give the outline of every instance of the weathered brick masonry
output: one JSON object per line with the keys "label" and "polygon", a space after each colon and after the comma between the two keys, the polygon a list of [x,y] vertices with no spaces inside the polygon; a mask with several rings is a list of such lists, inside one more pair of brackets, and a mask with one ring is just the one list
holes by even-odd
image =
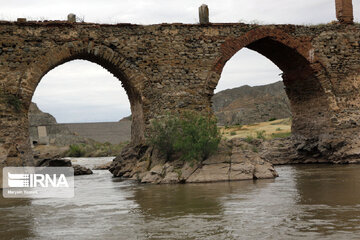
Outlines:
{"label": "weathered brick masonry", "polygon": [[128,95],[133,116],[132,131],[132,143],[137,144],[144,141],[145,130],[150,120],[159,116],[168,110],[179,110],[190,109],[206,112],[211,111],[211,97],[218,82],[225,63],[238,51],[245,47],[256,51],[273,61],[284,72],[283,78],[291,104],[293,116],[293,141],[299,152],[312,157],[323,157],[333,161],[347,161],[360,158],[359,126],[360,122],[360,76],[360,26],[356,24],[332,24],[316,26],[277,25],[217,24],[198,25],[176,24],[165,24],[144,26],[127,24],[109,25],[82,23],[54,22],[0,22],[0,84],[1,90],[0,113],[0,163],[7,165],[33,164],[28,136],[28,108],[37,85],[45,74],[56,66],[75,59],[83,59],[97,63],[107,69],[120,80]]}

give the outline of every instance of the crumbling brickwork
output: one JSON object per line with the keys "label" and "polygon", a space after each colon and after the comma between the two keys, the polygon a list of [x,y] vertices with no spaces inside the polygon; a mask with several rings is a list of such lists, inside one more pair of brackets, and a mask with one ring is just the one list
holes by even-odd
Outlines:
{"label": "crumbling brickwork", "polygon": [[311,26],[280,25],[216,24],[199,25],[181,24],[164,24],[147,26],[126,24],[108,25],[81,23],[55,22],[0,22],[0,84],[1,90],[0,113],[0,162],[7,165],[31,164],[32,160],[28,136],[28,111],[32,97],[37,85],[48,71],[66,62],[76,59],[85,59],[103,66],[119,79],[127,92],[130,101],[133,119],[132,128],[132,144],[143,143],[149,121],[168,111],[178,111],[189,109],[205,112],[211,112],[211,98],[225,64],[235,53],[245,47],[256,51],[273,61],[282,71],[287,94],[290,100],[293,117],[293,141],[299,152],[312,157],[320,156],[338,161],[348,161],[348,159],[360,159],[359,133],[360,113],[359,78],[360,54],[359,47],[360,25],[334,24]]}

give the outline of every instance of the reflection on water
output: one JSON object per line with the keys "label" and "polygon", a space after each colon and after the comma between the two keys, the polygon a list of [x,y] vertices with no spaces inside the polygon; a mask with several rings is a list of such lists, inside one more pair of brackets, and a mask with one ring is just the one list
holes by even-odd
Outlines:
{"label": "reflection on water", "polygon": [[290,239],[356,239],[360,233],[360,165],[335,166],[331,165],[277,166],[280,177],[275,180],[249,181],[225,183],[176,185],[138,185],[132,182],[115,179],[106,171],[94,171],[94,175],[75,177],[75,199],[36,199],[32,200],[16,199],[0,199],[0,239],[62,239],[66,238],[79,239]]}
{"label": "reflection on water", "polygon": [[303,232],[307,231],[314,232],[320,232],[326,235],[331,235],[335,232],[338,234],[349,235],[353,232],[360,233],[360,166],[347,165],[343,166],[332,165],[324,167],[321,165],[316,165],[308,169],[306,166],[297,166],[298,171],[294,177],[296,182],[296,188],[299,192],[299,196],[297,204],[302,206],[302,212],[296,216],[300,219],[298,229]]}
{"label": "reflection on water", "polygon": [[26,199],[8,199],[2,198],[2,190],[0,190],[1,195],[0,202],[0,239],[24,239],[29,238],[34,236],[32,231],[33,227],[33,216],[29,210],[31,205],[30,201]]}

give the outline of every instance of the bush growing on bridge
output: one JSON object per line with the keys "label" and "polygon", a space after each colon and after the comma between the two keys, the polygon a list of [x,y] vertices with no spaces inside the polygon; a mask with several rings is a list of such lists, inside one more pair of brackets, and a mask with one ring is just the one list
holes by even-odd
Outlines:
{"label": "bush growing on bridge", "polygon": [[168,161],[174,153],[179,153],[183,161],[195,161],[200,162],[204,160],[217,150],[221,137],[220,133],[217,127],[215,119],[208,115],[202,115],[198,113],[190,111],[188,111],[181,114],[168,115],[161,119],[153,121],[150,129],[150,133],[148,138],[149,144],[156,148],[167,156]]}

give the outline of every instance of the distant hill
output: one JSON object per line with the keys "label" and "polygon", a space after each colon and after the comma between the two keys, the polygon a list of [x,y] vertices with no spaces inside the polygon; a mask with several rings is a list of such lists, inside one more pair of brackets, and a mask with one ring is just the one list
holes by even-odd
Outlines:
{"label": "distant hill", "polygon": [[[287,118],[291,116],[289,101],[284,90],[284,86],[282,82],[277,82],[272,84],[252,87],[246,86],[222,91],[214,95],[212,99],[214,112],[218,119],[219,125],[234,125],[238,124],[242,125],[268,121],[271,119],[278,119]],[[116,123],[100,123],[66,124],[57,124],[56,120],[52,115],[43,112],[32,102],[30,109],[29,117],[30,125],[30,134],[33,141],[38,142],[38,130],[37,126],[46,126],[50,142],[57,145],[67,145],[76,142],[83,142],[90,138],[102,142],[108,141],[114,143],[130,140],[131,130],[131,115],[122,119]]]}
{"label": "distant hill", "polygon": [[219,125],[251,124],[254,123],[267,121],[271,119],[278,119],[291,117],[291,113],[289,101],[284,89],[283,81],[276,82],[276,83],[260,86],[251,87],[247,85],[240,87],[222,91],[214,95],[212,99],[213,105],[212,107],[218,119]]}
{"label": "distant hill", "polygon": [[[129,141],[131,137],[131,116],[124,118],[118,122],[108,122],[86,123],[67,123],[59,124],[52,115],[41,111],[35,103],[31,103],[29,112],[30,136],[32,143],[36,145],[38,144],[42,145],[47,144],[62,146],[66,146],[71,144],[86,143],[90,141],[95,141],[103,143],[108,142],[115,144],[122,142]],[[45,127],[46,130],[43,130],[43,134],[47,135],[43,137],[39,136],[39,127]]]}

